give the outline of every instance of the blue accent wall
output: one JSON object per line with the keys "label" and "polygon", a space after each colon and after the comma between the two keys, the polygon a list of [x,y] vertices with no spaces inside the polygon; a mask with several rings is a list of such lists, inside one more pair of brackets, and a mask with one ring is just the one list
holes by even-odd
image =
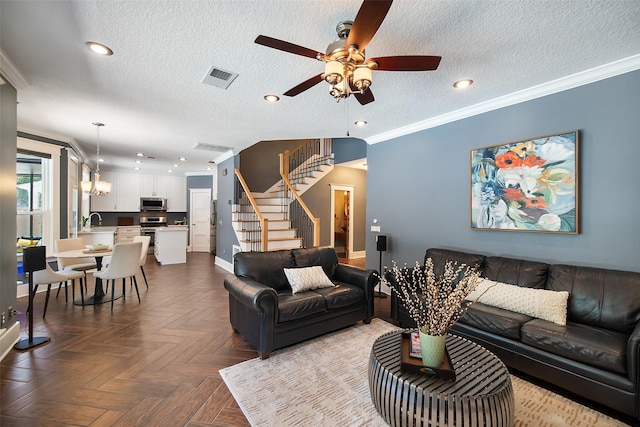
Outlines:
{"label": "blue accent wall", "polygon": [[[622,75],[369,146],[367,184],[367,267],[379,268],[374,233],[369,231],[374,219],[378,220],[382,233],[389,237],[388,251],[384,255],[383,265],[390,265],[393,259],[401,265],[423,260],[426,248],[438,247],[548,262],[582,265],[640,272],[640,192],[638,188],[640,165],[640,70]],[[579,129],[579,209],[580,231],[578,235],[470,230],[470,149],[537,137]]]}
{"label": "blue accent wall", "polygon": [[366,158],[367,156],[367,142],[361,139],[348,137],[350,138],[333,138],[332,142],[335,164],[338,164]]}

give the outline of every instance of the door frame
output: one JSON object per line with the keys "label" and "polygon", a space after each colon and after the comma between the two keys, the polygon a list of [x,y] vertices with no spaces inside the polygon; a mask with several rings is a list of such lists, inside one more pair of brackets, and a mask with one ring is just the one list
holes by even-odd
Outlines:
{"label": "door frame", "polygon": [[352,256],[353,251],[354,204],[355,186],[343,184],[329,184],[330,190],[330,215],[331,221],[330,246],[335,247],[334,221],[335,205],[336,202],[335,197],[335,191],[349,191],[349,205],[350,209],[349,213],[348,230],[349,228],[347,247],[347,254]]}
{"label": "door frame", "polygon": [[[194,194],[202,193],[204,194],[208,194],[209,198],[209,210],[211,209],[210,204],[213,199],[212,194],[212,188],[189,188],[189,204],[188,209],[189,233],[188,251],[192,253],[192,244],[194,240],[193,233],[194,235],[193,219],[192,214],[193,216],[192,203]],[[212,212],[209,211],[209,218]]]}

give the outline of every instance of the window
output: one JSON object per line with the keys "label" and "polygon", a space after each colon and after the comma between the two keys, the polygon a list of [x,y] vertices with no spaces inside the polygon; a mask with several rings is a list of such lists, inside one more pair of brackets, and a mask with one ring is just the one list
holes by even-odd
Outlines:
{"label": "window", "polygon": [[45,173],[50,169],[50,160],[34,155],[19,152],[17,156],[16,170],[17,182],[16,180],[17,202],[16,210],[17,214],[17,237],[25,237],[29,238],[38,237],[43,238],[47,229],[46,225],[50,210],[48,206],[47,187],[48,180]]}

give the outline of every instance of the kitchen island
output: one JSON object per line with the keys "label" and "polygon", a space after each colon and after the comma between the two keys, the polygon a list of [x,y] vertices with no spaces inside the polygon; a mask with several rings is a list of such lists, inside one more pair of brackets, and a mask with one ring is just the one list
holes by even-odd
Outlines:
{"label": "kitchen island", "polygon": [[187,240],[188,226],[169,226],[156,228],[155,239],[154,254],[156,259],[161,265],[172,264],[186,263]]}
{"label": "kitchen island", "polygon": [[118,227],[112,226],[96,226],[98,227],[84,228],[77,232],[77,237],[82,237],[85,245],[103,244],[109,246],[113,246],[115,242],[115,234]]}

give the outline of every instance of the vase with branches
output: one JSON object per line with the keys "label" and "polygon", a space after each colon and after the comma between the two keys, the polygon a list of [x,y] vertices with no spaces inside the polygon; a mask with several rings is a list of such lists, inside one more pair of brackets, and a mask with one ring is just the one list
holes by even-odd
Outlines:
{"label": "vase with branches", "polygon": [[[437,275],[434,271],[434,265],[431,258],[427,258],[424,268],[416,262],[415,268],[398,267],[394,260],[391,268],[383,280],[389,286],[391,290],[402,302],[406,308],[410,317],[416,322],[420,333],[423,359],[424,366],[439,367],[442,362],[444,355],[446,334],[450,327],[462,317],[473,302],[466,299],[469,294],[474,291],[480,278],[480,273],[476,265],[472,267],[452,261],[446,261],[442,275]],[[434,352],[433,357],[425,357]]]}

